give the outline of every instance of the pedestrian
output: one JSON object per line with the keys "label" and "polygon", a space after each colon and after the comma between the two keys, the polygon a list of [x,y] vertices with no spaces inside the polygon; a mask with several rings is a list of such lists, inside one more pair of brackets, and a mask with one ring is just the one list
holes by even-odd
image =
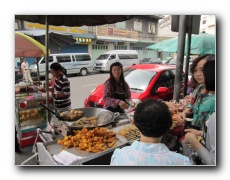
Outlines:
{"label": "pedestrian", "polygon": [[[202,127],[203,131],[199,131],[194,129],[185,129],[186,134],[185,137],[184,141],[189,147],[193,148],[196,152],[190,157],[192,157],[194,162],[197,163],[199,162],[199,165],[202,161],[202,164],[209,165],[215,165],[215,161],[216,145],[216,113],[214,112],[209,118],[206,122],[204,127],[203,129]],[[203,71],[205,82],[205,87],[210,93],[214,93],[215,91],[215,73],[212,72],[215,72],[215,61],[207,61],[204,66]],[[199,142],[198,138],[196,137],[201,136],[202,136],[202,140]]]}
{"label": "pedestrian", "polygon": [[[204,81],[203,68],[206,62],[211,61],[215,61],[215,55],[206,54],[200,56],[193,60],[193,62],[191,66],[191,69],[192,75],[194,79],[193,80],[199,84],[194,90],[192,94],[191,103],[189,103],[183,111],[183,112],[178,115],[178,123],[182,123],[186,122],[186,117],[192,115],[193,120],[191,121],[191,125],[195,128],[199,130],[203,130],[203,125],[208,118],[215,110],[215,91],[209,92],[206,88],[204,84]],[[215,83],[215,75],[213,79],[213,74],[215,74],[215,71],[213,71],[208,74],[209,77],[205,77],[209,79],[212,78],[213,83]]]}
{"label": "pedestrian", "polygon": [[126,146],[120,149],[115,149],[111,159],[111,165],[119,165],[142,166],[163,166],[186,165],[190,165],[191,163],[188,157],[184,156],[180,154],[169,150],[167,146],[163,143],[161,143],[162,136],[168,131],[172,124],[172,118],[171,113],[169,109],[165,103],[157,100],[151,99],[147,99],[138,104],[134,113],[134,124],[138,129],[140,133],[141,137],[140,136],[140,141],[135,140],[130,146]]}
{"label": "pedestrian", "polygon": [[128,107],[127,101],[132,102],[131,98],[131,94],[129,86],[125,80],[124,78],[123,71],[123,67],[121,63],[120,62],[116,62],[110,65],[110,77],[104,84],[104,95],[103,99],[105,104],[104,105],[104,106],[106,109],[111,111],[114,112],[124,113],[124,109],[127,109]]}
{"label": "pedestrian", "polygon": [[26,62],[26,58],[23,58],[23,61],[21,65],[21,69],[23,74],[26,81],[26,83],[30,83],[28,82],[33,83],[33,80],[32,80],[29,68],[29,65],[27,61]]}

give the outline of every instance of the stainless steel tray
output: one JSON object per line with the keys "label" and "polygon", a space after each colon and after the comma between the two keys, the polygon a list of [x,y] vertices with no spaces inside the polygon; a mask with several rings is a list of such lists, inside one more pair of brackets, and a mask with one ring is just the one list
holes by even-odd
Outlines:
{"label": "stainless steel tray", "polygon": [[[63,121],[63,125],[64,123],[68,128],[73,129],[82,129],[83,127],[90,128],[98,127],[107,125],[112,122],[114,121],[114,119],[118,116],[114,115],[113,115],[111,119],[108,121],[107,122],[95,125],[91,125],[87,124],[83,126],[81,126],[73,125],[75,121],[69,122],[71,121]],[[97,117],[100,113],[104,112],[113,113],[105,109],[101,108],[97,108],[91,107],[88,108],[77,108],[77,110],[80,110],[84,112],[84,116],[82,117],[86,117],[88,118],[93,116]]]}
{"label": "stainless steel tray", "polygon": [[[63,150],[68,151],[68,152],[73,154],[77,156],[85,157],[85,158],[75,161],[70,165],[78,165],[93,159],[97,158],[113,151],[117,148],[124,146],[127,144],[127,140],[121,136],[117,134],[118,141],[116,142],[115,146],[104,151],[98,153],[94,153],[88,152],[81,150],[79,150],[76,148],[75,147],[67,148],[64,146],[57,144],[57,140],[53,141],[45,142],[44,145],[46,149],[52,156],[56,154],[58,154]],[[111,130],[114,132],[115,132],[113,129]]]}

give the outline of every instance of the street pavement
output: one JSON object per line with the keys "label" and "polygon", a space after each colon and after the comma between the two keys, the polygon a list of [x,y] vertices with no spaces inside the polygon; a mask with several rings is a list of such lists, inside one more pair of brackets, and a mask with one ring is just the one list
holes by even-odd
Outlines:
{"label": "street pavement", "polygon": [[[107,80],[109,76],[109,73],[93,73],[86,76],[78,76],[80,75],[69,77],[68,79],[70,80],[71,86],[71,96],[72,108],[77,108],[84,107],[84,101],[91,91],[93,89],[100,84],[105,82],[106,78]],[[21,148],[21,152],[20,153],[16,153],[15,151],[15,165],[20,165],[24,162],[29,158],[35,154],[33,153],[32,152],[32,147],[34,146],[27,146],[29,147],[25,147]],[[24,164],[25,165],[37,165],[36,158],[34,158]]]}

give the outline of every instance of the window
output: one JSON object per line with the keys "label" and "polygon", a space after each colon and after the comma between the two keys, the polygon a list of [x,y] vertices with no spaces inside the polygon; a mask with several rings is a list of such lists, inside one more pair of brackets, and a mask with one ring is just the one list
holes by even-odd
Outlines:
{"label": "window", "polygon": [[[49,63],[53,62],[53,56],[49,56]],[[42,59],[41,64],[44,64],[45,62],[45,58],[43,58],[43,61]]]}
{"label": "window", "polygon": [[90,55],[75,55],[76,61],[90,61],[91,59]]}
{"label": "window", "polygon": [[142,47],[139,47],[135,46],[134,45],[133,50],[142,50]]}
{"label": "window", "polygon": [[92,46],[93,51],[94,50],[99,49],[103,49],[107,50],[108,49],[108,45],[95,44],[93,45]]}
{"label": "window", "polygon": [[142,21],[140,20],[136,20],[138,19],[134,20],[134,30],[136,31],[138,31],[142,32]]}
{"label": "window", "polygon": [[71,62],[71,57],[68,55],[64,56],[56,56],[57,60],[57,62],[61,63],[70,62]]}
{"label": "window", "polygon": [[117,50],[127,50],[127,46],[120,46],[118,45],[114,47],[116,51]]}
{"label": "window", "polygon": [[202,24],[206,24],[206,20],[204,20],[203,19]]}
{"label": "window", "polygon": [[154,34],[155,32],[155,23],[151,22],[149,22],[148,27],[148,33]]}
{"label": "window", "polygon": [[157,80],[154,86],[154,91],[158,91],[156,90],[160,87],[170,87],[174,85],[174,81],[175,77],[171,71],[167,70],[168,71],[163,72]]}
{"label": "window", "polygon": [[120,54],[118,55],[119,59],[138,59],[138,55],[136,54]]}
{"label": "window", "polygon": [[124,22],[119,22],[115,23],[115,28],[126,29],[126,21],[122,21]]}
{"label": "window", "polygon": [[116,59],[116,55],[111,55],[109,59],[109,60]]}

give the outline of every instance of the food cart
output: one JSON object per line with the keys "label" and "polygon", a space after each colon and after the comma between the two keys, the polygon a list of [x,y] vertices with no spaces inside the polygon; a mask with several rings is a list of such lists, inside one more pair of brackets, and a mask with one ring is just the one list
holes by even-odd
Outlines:
{"label": "food cart", "polygon": [[[46,122],[46,112],[44,108],[39,105],[39,103],[45,103],[46,101],[45,99],[40,96],[39,96],[38,92],[37,87],[33,85],[27,84],[23,82],[15,85],[15,124],[17,135],[17,140],[21,148],[27,146],[33,145],[35,141],[37,133],[36,129],[38,128],[42,129],[46,128],[47,123]],[[52,103],[51,99],[49,103]]]}

